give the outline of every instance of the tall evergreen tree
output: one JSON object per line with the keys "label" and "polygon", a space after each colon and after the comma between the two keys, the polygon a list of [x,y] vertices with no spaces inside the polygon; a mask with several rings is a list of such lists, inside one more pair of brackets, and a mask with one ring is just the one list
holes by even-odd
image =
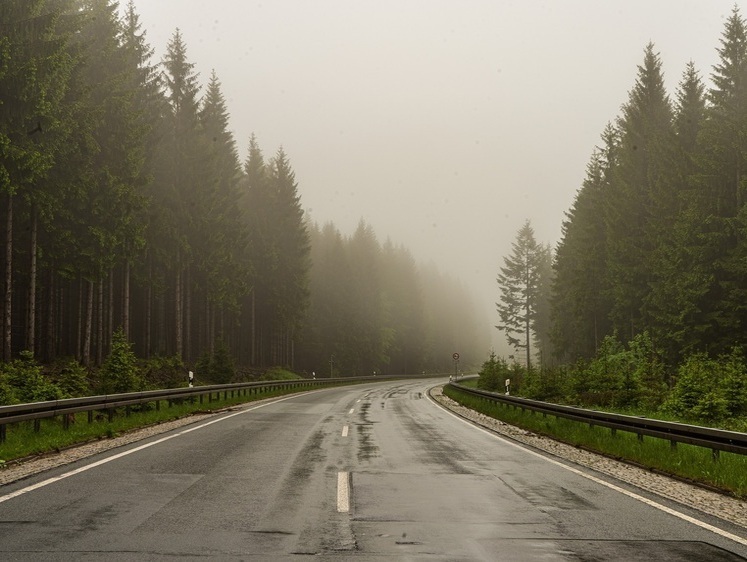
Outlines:
{"label": "tall evergreen tree", "polygon": [[608,286],[606,230],[604,218],[605,201],[617,146],[617,131],[609,124],[603,137],[605,147],[595,149],[587,169],[587,176],[563,222],[561,239],[555,253],[552,298],[552,341],[560,359],[573,361],[594,356],[603,339],[610,329],[609,315],[611,308]]}
{"label": "tall evergreen tree", "polygon": [[[2,204],[5,220],[3,335],[3,359],[9,361],[15,348],[12,341],[13,301],[14,208],[18,194],[22,194],[31,205],[30,213],[35,218],[38,212],[35,202],[44,198],[34,188],[48,173],[55,161],[55,157],[68,132],[64,118],[67,113],[63,106],[75,60],[74,54],[67,42],[76,29],[74,25],[68,25],[66,18],[73,18],[73,5],[66,0],[6,0],[0,6],[0,89],[3,93],[0,103],[0,191],[5,196]],[[35,261],[37,251],[35,245],[32,250]]]}
{"label": "tall evergreen tree", "polygon": [[744,336],[747,325],[747,291],[744,286],[747,252],[747,212],[745,208],[745,190],[747,186],[747,91],[747,26],[736,6],[725,25],[719,50],[719,62],[714,67],[711,77],[713,86],[708,93],[709,104],[701,133],[701,147],[699,187],[702,191],[700,213],[705,219],[702,230],[706,248],[710,250],[712,283],[701,304],[711,325],[703,343],[711,353],[726,353],[734,344],[747,345]]}
{"label": "tall evergreen tree", "polygon": [[198,229],[202,187],[199,183],[203,161],[199,131],[199,86],[193,63],[188,62],[186,45],[178,28],[170,40],[163,62],[163,73],[169,110],[166,119],[162,154],[163,162],[156,177],[153,199],[155,207],[159,212],[154,225],[158,228],[152,238],[160,259],[168,270],[162,271],[164,287],[170,287],[166,295],[171,295],[172,331],[173,337],[161,330],[162,346],[171,341],[169,347],[181,358],[191,355],[185,348],[189,341],[184,335],[190,332],[190,313],[184,309],[189,304],[188,291],[190,287],[189,274],[193,258],[193,249],[189,243],[202,234]]}
{"label": "tall evergreen tree", "polygon": [[518,232],[510,255],[505,257],[497,279],[501,293],[501,300],[496,304],[501,323],[495,327],[505,332],[508,344],[518,351],[524,350],[528,369],[532,367],[533,345],[536,340],[538,328],[537,321],[543,295],[541,291],[547,282],[540,277],[546,271],[543,267],[547,252],[546,248],[537,243],[531,223],[527,220]]}
{"label": "tall evergreen tree", "polygon": [[617,165],[613,170],[611,186],[606,197],[608,283],[612,298],[611,318],[615,329],[626,339],[631,338],[645,326],[642,304],[648,295],[652,257],[652,223],[656,217],[654,190],[666,167],[666,148],[672,144],[672,110],[665,90],[659,55],[655,53],[653,44],[645,47],[643,64],[638,68],[638,76],[619,120],[620,146],[617,155]]}
{"label": "tall evergreen tree", "polygon": [[[144,135],[141,150],[142,165],[136,181],[143,187],[146,198],[150,204],[154,188],[154,180],[158,166],[165,117],[167,109],[166,102],[162,90],[162,78],[157,66],[153,61],[154,49],[147,43],[146,33],[142,28],[139,16],[135,9],[134,0],[129,0],[123,19],[122,42],[130,66],[135,69],[131,77],[132,87],[135,92],[134,107],[137,114],[136,124]],[[148,260],[150,248],[147,243],[152,238],[149,231],[153,230],[155,214],[152,204],[143,209],[141,222],[145,225],[145,248],[135,244],[124,248],[123,298],[122,309],[122,324],[125,337],[130,337],[130,272],[133,265],[146,289],[141,301],[145,303],[144,313],[140,314],[136,342],[140,343],[144,355],[149,358],[151,350],[153,291],[153,285],[151,277],[152,261]]]}
{"label": "tall evergreen tree", "polygon": [[672,148],[670,164],[659,185],[654,248],[651,272],[651,289],[645,304],[649,317],[649,329],[656,344],[672,365],[676,364],[682,356],[698,349],[710,323],[703,314],[703,298],[710,290],[714,278],[710,272],[712,255],[703,243],[708,221],[703,213],[702,194],[696,187],[698,170],[696,159],[698,152],[698,139],[706,111],[704,85],[691,62],[684,72],[677,94],[674,119],[676,139]]}
{"label": "tall evergreen tree", "polygon": [[[121,24],[117,12],[117,5],[109,0],[85,0],[82,7],[87,21],[79,37],[85,59],[84,71],[81,76],[84,81],[86,96],[81,107],[86,116],[83,120],[89,138],[80,153],[78,183],[84,187],[81,198],[68,202],[75,207],[72,216],[85,222],[83,229],[74,225],[79,256],[76,261],[77,271],[86,282],[86,297],[81,356],[86,364],[90,361],[94,336],[98,361],[102,359],[104,311],[104,281],[124,254],[123,248],[137,246],[143,229],[137,218],[143,204],[140,175],[142,167],[144,131],[139,120],[139,109],[135,106],[136,87],[132,79],[138,69],[127,56],[121,42]],[[99,311],[96,323],[93,317],[94,307]],[[98,328],[96,334],[92,331],[95,323]],[[98,296],[94,305],[94,290]]]}
{"label": "tall evergreen tree", "polygon": [[[219,80],[213,72],[208,84],[199,114],[204,147],[205,161],[203,187],[204,191],[199,218],[201,239],[194,239],[192,244],[196,251],[197,266],[204,280],[208,309],[202,311],[206,324],[205,334],[211,354],[216,340],[215,333],[216,313],[223,317],[226,311],[238,312],[240,298],[247,293],[247,280],[250,270],[249,256],[247,252],[248,233],[239,204],[240,193],[238,188],[241,172],[235,141],[229,129],[229,117]],[[221,338],[226,338],[223,332],[225,322],[221,322]]]}

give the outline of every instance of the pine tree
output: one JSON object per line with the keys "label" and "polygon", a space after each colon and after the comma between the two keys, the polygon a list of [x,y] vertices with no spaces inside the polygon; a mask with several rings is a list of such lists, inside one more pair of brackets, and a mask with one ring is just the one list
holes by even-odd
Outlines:
{"label": "pine tree", "polygon": [[616,131],[610,124],[604,136],[606,149],[596,148],[587,167],[587,175],[562,226],[562,236],[555,253],[552,298],[552,341],[559,358],[573,362],[581,358],[589,359],[594,357],[604,337],[610,330],[609,313],[611,309],[608,290],[606,229],[604,220],[605,196],[609,188],[610,167],[614,165],[614,154],[616,143]]}
{"label": "pine tree", "polygon": [[698,169],[696,158],[699,150],[698,139],[706,112],[704,86],[694,66],[691,62],[684,71],[677,95],[674,120],[676,138],[670,155],[671,159],[666,174],[661,180],[657,194],[659,198],[651,273],[652,277],[651,290],[645,302],[652,337],[671,364],[676,364],[682,357],[699,349],[710,323],[703,314],[703,298],[707,295],[714,280],[711,272],[711,256],[704,242],[708,222],[700,190],[696,189]]}
{"label": "pine tree", "polygon": [[657,216],[654,194],[656,186],[666,168],[666,148],[672,144],[672,110],[665,90],[659,55],[654,52],[653,44],[645,48],[643,65],[639,66],[637,79],[619,121],[620,143],[610,188],[606,195],[606,229],[608,285],[612,299],[611,317],[614,327],[623,338],[630,339],[645,326],[642,305],[649,292],[653,244],[652,223]]}
{"label": "pine tree", "polygon": [[163,64],[163,76],[168,104],[168,111],[165,121],[162,158],[162,164],[157,171],[153,201],[154,208],[159,212],[152,222],[151,240],[159,259],[168,269],[168,276],[161,281],[170,290],[163,295],[171,297],[171,326],[172,338],[167,334],[161,334],[162,341],[173,340],[171,348],[179,358],[190,356],[189,341],[191,315],[184,309],[191,304],[188,293],[190,288],[189,275],[193,259],[191,242],[205,234],[199,228],[200,199],[203,160],[199,133],[198,98],[199,91],[198,78],[194,71],[194,63],[188,62],[186,45],[178,28],[169,42]]}
{"label": "pine tree", "polygon": [[[198,272],[202,278],[207,300],[207,311],[201,306],[201,312],[206,324],[205,334],[210,350],[214,348],[216,319],[218,313],[222,319],[227,312],[238,313],[239,301],[247,292],[247,278],[249,274],[248,232],[239,203],[238,182],[242,176],[234,139],[229,129],[229,117],[218,77],[213,73],[208,84],[199,112],[204,159],[200,213],[194,218],[201,225],[194,230],[201,236],[192,240]],[[223,321],[220,338],[226,338]]]}
{"label": "pine tree", "polygon": [[701,207],[705,225],[703,235],[711,262],[712,283],[701,305],[708,314],[711,325],[704,343],[711,354],[728,352],[735,342],[744,345],[744,334],[747,329],[747,310],[744,305],[747,294],[743,281],[747,272],[747,210],[745,206],[745,191],[747,187],[747,74],[747,26],[736,6],[725,26],[718,52],[719,60],[711,76],[714,87],[708,91],[709,104],[701,133],[702,143],[701,156],[698,160],[701,170],[699,186],[702,191]]}
{"label": "pine tree", "polygon": [[517,234],[516,239],[512,245],[512,253],[504,258],[504,264],[497,279],[501,293],[501,301],[496,304],[501,323],[495,327],[504,331],[509,345],[518,351],[525,350],[527,370],[531,368],[532,362],[533,345],[537,336],[537,322],[542,296],[542,289],[547,281],[542,279],[543,267],[547,252],[546,248],[537,243],[529,220],[527,220]]}
{"label": "pine tree", "polygon": [[[38,216],[34,201],[40,198],[32,188],[47,175],[54,163],[58,147],[64,142],[67,133],[64,122],[65,110],[62,106],[76,58],[66,44],[76,28],[65,19],[73,13],[71,2],[61,0],[5,0],[0,6],[0,89],[3,93],[0,103],[0,192],[4,195],[5,237],[5,284],[3,314],[3,360],[9,361],[13,353],[12,330],[12,316],[14,233],[13,214],[17,196],[24,195],[31,204],[31,215]],[[32,247],[34,259],[37,247]]]}

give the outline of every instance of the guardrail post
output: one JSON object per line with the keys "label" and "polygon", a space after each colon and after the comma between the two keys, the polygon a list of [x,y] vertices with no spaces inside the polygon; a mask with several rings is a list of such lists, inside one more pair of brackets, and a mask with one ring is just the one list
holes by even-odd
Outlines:
{"label": "guardrail post", "polygon": [[720,450],[716,449],[712,449],[712,457],[713,461],[719,461],[720,457]]}
{"label": "guardrail post", "polygon": [[673,450],[677,448],[677,442],[674,440],[670,440],[670,450],[671,448]]}
{"label": "guardrail post", "polygon": [[4,424],[0,424],[0,443],[4,443],[6,440],[6,425]]}
{"label": "guardrail post", "polygon": [[37,418],[37,419],[34,420],[34,432],[37,433],[41,430],[40,429],[41,420]]}
{"label": "guardrail post", "polygon": [[155,403],[155,407],[156,411],[160,411],[160,400],[156,400]]}
{"label": "guardrail post", "polygon": [[87,413],[88,422],[89,424],[93,423],[94,416],[93,414],[93,410],[88,410]]}
{"label": "guardrail post", "polygon": [[637,436],[637,438],[639,442],[643,442],[644,438],[643,434],[642,433],[638,433]]}
{"label": "guardrail post", "polygon": [[74,421],[74,414],[63,414],[63,429],[68,430],[72,419],[73,423]]}
{"label": "guardrail post", "polygon": [[108,421],[111,423],[113,421],[114,415],[115,412],[113,408],[109,408],[107,409],[107,413]]}

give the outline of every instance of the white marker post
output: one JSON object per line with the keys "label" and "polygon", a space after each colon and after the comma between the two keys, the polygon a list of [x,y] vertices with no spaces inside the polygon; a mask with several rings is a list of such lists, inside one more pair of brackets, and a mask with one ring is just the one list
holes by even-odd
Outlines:
{"label": "white marker post", "polygon": [[509,378],[508,377],[505,381],[505,384],[506,390],[505,394],[508,395],[510,394],[510,382],[511,382]]}
{"label": "white marker post", "polygon": [[192,371],[189,371],[188,374],[188,379],[189,387],[191,388],[193,387],[194,375]]}

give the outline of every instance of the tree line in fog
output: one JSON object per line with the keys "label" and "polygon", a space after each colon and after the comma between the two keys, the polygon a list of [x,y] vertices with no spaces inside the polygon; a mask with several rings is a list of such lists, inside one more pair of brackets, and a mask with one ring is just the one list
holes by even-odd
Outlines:
{"label": "tree line in fog", "polygon": [[417,266],[404,248],[380,244],[365,224],[348,238],[329,225],[319,228],[304,214],[290,157],[281,149],[267,157],[253,135],[246,155],[239,156],[219,78],[213,72],[204,86],[189,59],[185,39],[177,29],[158,63],[131,2],[120,17],[118,3],[108,0],[11,0],[0,3],[0,192],[0,212],[4,222],[2,333],[2,359],[7,363],[26,350],[45,365],[69,356],[86,366],[101,366],[112,348],[112,339],[118,328],[140,358],[172,357],[189,365],[227,350],[238,368],[280,365],[311,373],[361,374],[442,369],[457,345],[474,346],[475,316],[463,287],[434,270]]}
{"label": "tree line in fog", "polygon": [[696,351],[716,356],[747,345],[747,206],[747,47],[745,22],[736,7],[726,22],[718,50],[719,59],[711,73],[711,85],[707,88],[693,63],[686,65],[673,100],[664,87],[661,61],[652,44],[647,46],[633,86],[618,118],[604,130],[601,146],[595,150],[587,167],[587,176],[566,218],[555,258],[553,292],[555,349],[567,360],[594,356],[605,336],[615,334],[624,342],[645,331],[649,333],[656,349],[668,363],[675,364]]}
{"label": "tree line in fog", "polygon": [[[551,384],[534,395],[559,396],[576,403],[641,404],[656,408],[677,398],[671,410],[718,417],[737,414],[747,408],[747,368],[744,361],[747,338],[747,25],[736,6],[726,21],[717,51],[719,56],[707,85],[693,63],[687,64],[672,99],[665,88],[662,62],[653,44],[647,45],[633,86],[619,116],[605,128],[588,164],[586,176],[562,225],[562,237],[554,252],[552,270],[542,269],[544,248],[533,240],[533,232],[519,231],[512,255],[506,258],[503,275],[517,259],[526,268],[499,280],[503,291],[518,287],[520,299],[501,301],[503,323],[516,328],[531,327],[513,343],[523,350],[536,345],[545,366],[563,364],[569,366],[566,375],[533,381],[534,387]],[[491,369],[500,364],[492,357]]]}

